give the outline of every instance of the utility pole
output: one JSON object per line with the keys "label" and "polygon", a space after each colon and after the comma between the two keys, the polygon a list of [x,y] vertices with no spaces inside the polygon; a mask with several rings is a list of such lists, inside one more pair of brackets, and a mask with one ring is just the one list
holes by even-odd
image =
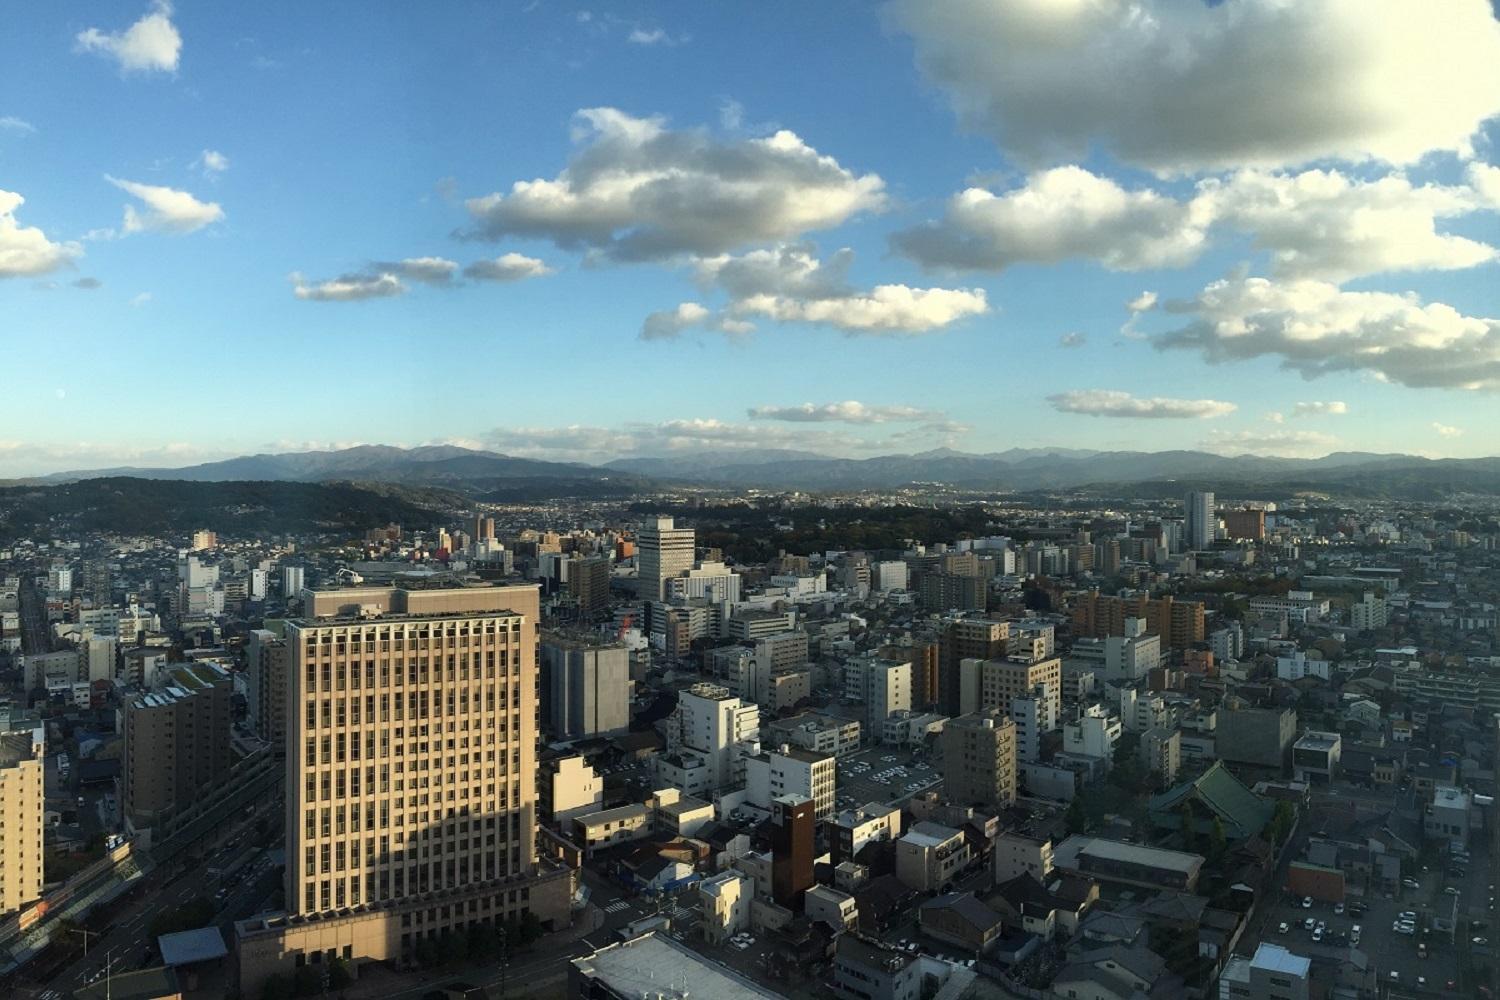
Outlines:
{"label": "utility pole", "polygon": [[112,947],[106,952],[105,973],[105,985],[106,987],[105,1000],[112,1000],[112,983],[111,979],[112,967],[112,953],[116,949]]}
{"label": "utility pole", "polygon": [[91,936],[97,938],[101,934],[98,932],[93,932],[83,928],[67,928],[72,933],[76,933],[82,935],[84,939],[84,948],[83,955],[85,959],[87,958],[88,942]]}

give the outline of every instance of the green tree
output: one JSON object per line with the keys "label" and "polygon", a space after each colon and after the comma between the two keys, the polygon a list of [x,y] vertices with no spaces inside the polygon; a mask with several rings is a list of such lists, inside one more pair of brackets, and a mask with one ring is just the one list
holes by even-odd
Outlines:
{"label": "green tree", "polygon": [[528,909],[523,914],[519,922],[519,942],[522,947],[528,946],[542,937],[545,931],[539,918]]}
{"label": "green tree", "polygon": [[1180,815],[1180,828],[1184,849],[1191,850],[1195,840],[1195,833],[1193,813],[1189,802],[1184,801],[1179,811]]}
{"label": "green tree", "polygon": [[1216,860],[1222,857],[1227,847],[1227,842],[1224,827],[1220,818],[1216,815],[1213,820],[1209,836],[1209,854],[1212,859]]}
{"label": "green tree", "polygon": [[439,942],[440,961],[445,965],[455,964],[463,961],[468,958],[468,938],[466,934],[461,934],[450,930],[443,933]]}
{"label": "green tree", "polygon": [[1088,828],[1088,818],[1082,797],[1075,795],[1070,804],[1065,815],[1066,828],[1070,834],[1074,834],[1086,832]]}
{"label": "green tree", "polygon": [[328,967],[328,985],[330,989],[335,990],[345,989],[353,983],[354,977],[348,964],[341,958],[335,957]]}
{"label": "green tree", "polygon": [[414,951],[414,957],[418,965],[427,968],[433,967],[438,963],[439,953],[436,943],[425,937],[417,942]]}
{"label": "green tree", "polygon": [[319,968],[309,964],[296,968],[293,979],[294,992],[296,996],[315,996],[322,992],[323,984]]}
{"label": "green tree", "polygon": [[293,995],[292,984],[286,976],[273,974],[264,982],[261,996],[262,1000],[289,1000]]}

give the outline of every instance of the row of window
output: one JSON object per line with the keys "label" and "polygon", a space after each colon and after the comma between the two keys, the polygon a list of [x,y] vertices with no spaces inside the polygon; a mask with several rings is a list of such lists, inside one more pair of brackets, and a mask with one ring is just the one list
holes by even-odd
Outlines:
{"label": "row of window", "polygon": [[343,660],[306,661],[303,676],[307,690],[319,689],[323,691],[383,687],[450,682],[496,676],[497,671],[516,674],[524,663],[519,649],[513,657],[509,648],[471,653],[437,653],[415,659],[354,662]]}
{"label": "row of window", "polygon": [[374,695],[308,700],[305,705],[305,725],[307,729],[342,727],[402,720],[403,713],[409,712],[414,718],[426,718],[429,714],[455,716],[478,712],[504,711],[521,705],[521,688],[519,684],[496,685],[490,684],[482,689],[451,689],[435,691],[410,691],[404,700],[398,691],[393,700],[389,694]]}
{"label": "row of window", "polygon": [[397,899],[434,890],[462,888],[480,880],[491,880],[522,872],[520,847],[511,847],[508,858],[502,854],[470,855],[466,857],[408,865],[404,867],[358,875],[305,882],[303,892],[304,912],[323,912],[359,905],[364,901],[375,902]]}

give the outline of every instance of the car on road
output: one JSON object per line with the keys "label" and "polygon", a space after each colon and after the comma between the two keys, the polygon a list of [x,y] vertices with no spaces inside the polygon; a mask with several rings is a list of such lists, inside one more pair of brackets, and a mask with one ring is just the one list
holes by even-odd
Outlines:
{"label": "car on road", "polygon": [[1323,938],[1323,929],[1320,927],[1315,927],[1312,933],[1311,940],[1315,943],[1321,942]]}
{"label": "car on road", "polygon": [[1278,929],[1278,933],[1285,934],[1289,932],[1289,926],[1287,922],[1283,921],[1279,923]]}
{"label": "car on road", "polygon": [[1389,973],[1389,980],[1394,983],[1400,983],[1400,978],[1398,970],[1391,969]]}
{"label": "car on road", "polygon": [[1401,883],[1403,887],[1414,890],[1420,888],[1420,882],[1413,878],[1408,877],[1402,879]]}
{"label": "car on road", "polygon": [[1425,941],[1423,942],[1419,942],[1417,946],[1417,957],[1420,959],[1426,959],[1428,956],[1428,950]]}
{"label": "car on road", "polygon": [[1356,946],[1359,944],[1361,933],[1361,925],[1357,924],[1354,924],[1351,929],[1349,936],[1350,943]]}
{"label": "car on road", "polygon": [[1306,909],[1310,909],[1312,905],[1312,899],[1309,895],[1309,897],[1304,897],[1302,901],[1302,908]]}
{"label": "car on road", "polygon": [[1487,944],[1487,938],[1480,936],[1475,936],[1471,938],[1471,944],[1479,946],[1483,946]]}
{"label": "car on road", "polygon": [[1459,895],[1460,891],[1457,887],[1451,886],[1447,886],[1444,890],[1445,893],[1452,895]]}
{"label": "car on road", "polygon": [[1303,929],[1309,931],[1315,928],[1316,921],[1311,917],[1307,917],[1303,923]]}

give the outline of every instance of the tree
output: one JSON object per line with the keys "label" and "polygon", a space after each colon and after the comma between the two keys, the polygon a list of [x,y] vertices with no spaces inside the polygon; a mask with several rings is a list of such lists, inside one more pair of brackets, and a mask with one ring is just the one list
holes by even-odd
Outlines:
{"label": "tree", "polygon": [[1185,800],[1180,808],[1180,828],[1185,850],[1191,850],[1195,839],[1195,830],[1192,810],[1189,802]]}
{"label": "tree", "polygon": [[418,965],[429,968],[435,966],[438,962],[439,954],[437,944],[430,939],[425,937],[416,943],[414,951],[414,957]]}
{"label": "tree", "polygon": [[443,933],[440,939],[439,946],[440,959],[443,965],[455,964],[463,961],[468,958],[468,938],[466,934],[461,934],[450,930]]}
{"label": "tree", "polygon": [[318,968],[309,964],[296,968],[293,979],[294,995],[299,996],[314,996],[322,992],[323,985],[322,977]]}
{"label": "tree", "polygon": [[329,965],[328,972],[328,985],[330,989],[335,990],[345,989],[353,983],[354,978],[349,966],[342,958],[335,957]]}
{"label": "tree", "polygon": [[1074,834],[1086,832],[1088,828],[1088,820],[1082,797],[1075,795],[1070,804],[1065,815],[1066,828],[1070,834]]}
{"label": "tree", "polygon": [[1295,808],[1289,801],[1282,800],[1277,803],[1272,817],[1267,826],[1266,834],[1273,844],[1279,847],[1283,843],[1290,832],[1295,822]]}
{"label": "tree", "polygon": [[1051,613],[1053,604],[1050,594],[1038,587],[1032,587],[1025,590],[1023,594],[1023,604],[1029,610],[1047,613]]}
{"label": "tree", "polygon": [[519,943],[521,947],[526,947],[544,935],[544,929],[539,918],[528,909],[522,914],[519,924]]}
{"label": "tree", "polygon": [[1226,849],[1227,843],[1224,827],[1220,818],[1216,815],[1213,819],[1209,837],[1209,854],[1211,858],[1216,860],[1223,856]]}
{"label": "tree", "polygon": [[262,1000],[289,1000],[293,995],[292,985],[287,977],[273,974],[269,976],[263,985],[261,996]]}

